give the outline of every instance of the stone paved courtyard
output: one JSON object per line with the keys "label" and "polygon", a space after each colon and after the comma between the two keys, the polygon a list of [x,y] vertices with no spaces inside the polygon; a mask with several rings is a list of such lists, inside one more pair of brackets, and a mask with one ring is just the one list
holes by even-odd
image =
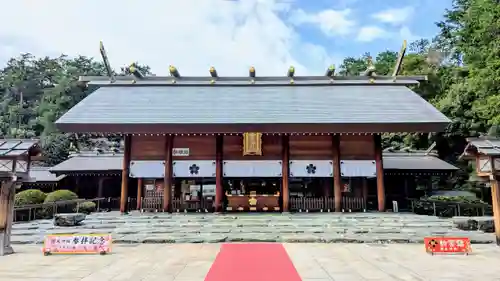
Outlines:
{"label": "stone paved courtyard", "polygon": [[[378,280],[382,281],[403,280],[438,281],[485,281],[500,280],[500,249],[493,245],[473,245],[473,254],[468,256],[432,256],[425,253],[422,245],[410,244],[375,245],[367,244],[283,244],[303,281],[329,281]],[[91,281],[121,280],[126,281],[174,281],[203,281],[218,252],[220,244],[214,244],[117,245],[113,253],[105,256],[94,255],[90,256],[43,256],[38,245],[17,245],[15,249],[17,253],[10,256],[0,257],[0,281],[48,281],[55,280],[74,281],[78,280]]]}
{"label": "stone paved courtyard", "polygon": [[12,244],[40,244],[46,234],[81,233],[112,233],[114,243],[123,244],[148,243],[209,243],[232,242],[260,242],[357,243],[421,243],[426,236],[450,236],[469,237],[473,243],[494,243],[494,234],[480,231],[463,231],[455,228],[453,220],[412,214],[394,213],[322,213],[274,214],[201,214],[133,213],[123,216],[116,212],[93,214],[87,217],[83,225],[72,227],[55,227],[50,219],[14,224]]}

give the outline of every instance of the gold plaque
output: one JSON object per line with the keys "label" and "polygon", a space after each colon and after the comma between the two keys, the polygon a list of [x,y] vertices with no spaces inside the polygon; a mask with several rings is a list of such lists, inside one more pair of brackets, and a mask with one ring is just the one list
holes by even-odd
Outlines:
{"label": "gold plaque", "polygon": [[244,156],[251,155],[256,155],[261,156],[262,154],[262,133],[244,133],[243,136],[243,154]]}
{"label": "gold plaque", "polygon": [[251,197],[249,200],[250,207],[251,206],[256,206],[257,202],[257,199],[255,197]]}

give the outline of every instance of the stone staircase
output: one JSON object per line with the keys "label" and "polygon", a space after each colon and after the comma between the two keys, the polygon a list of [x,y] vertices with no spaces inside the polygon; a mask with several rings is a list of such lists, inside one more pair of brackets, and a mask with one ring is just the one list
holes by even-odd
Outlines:
{"label": "stone staircase", "polygon": [[43,242],[44,234],[78,234],[111,233],[115,243],[125,244],[148,243],[203,243],[236,242],[342,243],[421,243],[426,236],[442,236],[469,237],[473,243],[494,243],[494,234],[478,231],[463,231],[456,228],[453,219],[445,219],[434,217],[400,213],[332,213],[262,214],[187,214],[145,213],[134,212],[128,215],[121,215],[116,212],[98,213],[87,216],[83,225],[72,227],[54,227],[52,220],[40,220],[22,223],[17,223],[13,226],[12,244],[38,244]]}

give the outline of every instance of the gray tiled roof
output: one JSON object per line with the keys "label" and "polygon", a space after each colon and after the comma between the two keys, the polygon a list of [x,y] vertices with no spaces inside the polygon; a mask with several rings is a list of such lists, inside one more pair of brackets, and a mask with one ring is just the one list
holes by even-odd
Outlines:
{"label": "gray tiled roof", "polygon": [[437,123],[448,124],[450,120],[420,96],[404,86],[355,86],[283,86],[279,87],[263,86],[169,86],[103,87],[97,90],[71,109],[58,120],[56,124],[349,124],[372,123],[384,124],[423,123]]}
{"label": "gray tiled roof", "polygon": [[22,155],[26,153],[33,147],[39,144],[39,140],[23,139],[0,139],[0,156],[17,156]]}
{"label": "gray tiled roof", "polygon": [[66,176],[64,175],[57,176],[49,171],[50,167],[31,167],[29,173],[29,179],[23,181],[28,183],[41,182],[57,182],[61,180]]}
{"label": "gray tiled roof", "polygon": [[491,156],[500,155],[500,139],[496,138],[489,137],[485,137],[483,138],[471,138],[467,139],[470,145],[474,146],[480,154]]}
{"label": "gray tiled roof", "polygon": [[79,155],[73,156],[61,163],[51,168],[50,172],[54,173],[69,172],[81,172],[86,171],[90,172],[103,171],[118,171],[122,169],[123,156],[118,154],[116,155],[97,155]]}
{"label": "gray tiled roof", "polygon": [[383,152],[383,164],[384,170],[416,170],[439,171],[453,171],[458,170],[458,168],[436,157],[422,153],[416,152],[418,153],[388,152]]}
{"label": "gray tiled roof", "polygon": [[[438,158],[433,156],[427,156],[422,153],[396,153],[384,152],[383,157],[384,170],[442,170],[450,171],[457,170],[457,168]],[[102,171],[118,171],[122,169],[122,164],[123,156],[118,154],[114,155],[107,155],[86,154],[74,156],[54,167],[49,170],[56,173],[65,172]]]}

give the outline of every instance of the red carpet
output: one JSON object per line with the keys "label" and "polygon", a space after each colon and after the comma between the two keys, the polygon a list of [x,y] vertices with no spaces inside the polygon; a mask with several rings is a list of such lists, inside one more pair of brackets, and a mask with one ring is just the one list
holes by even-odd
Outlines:
{"label": "red carpet", "polygon": [[278,243],[247,243],[243,244],[223,244],[204,281],[298,281],[302,281],[287,253],[282,245]]}

